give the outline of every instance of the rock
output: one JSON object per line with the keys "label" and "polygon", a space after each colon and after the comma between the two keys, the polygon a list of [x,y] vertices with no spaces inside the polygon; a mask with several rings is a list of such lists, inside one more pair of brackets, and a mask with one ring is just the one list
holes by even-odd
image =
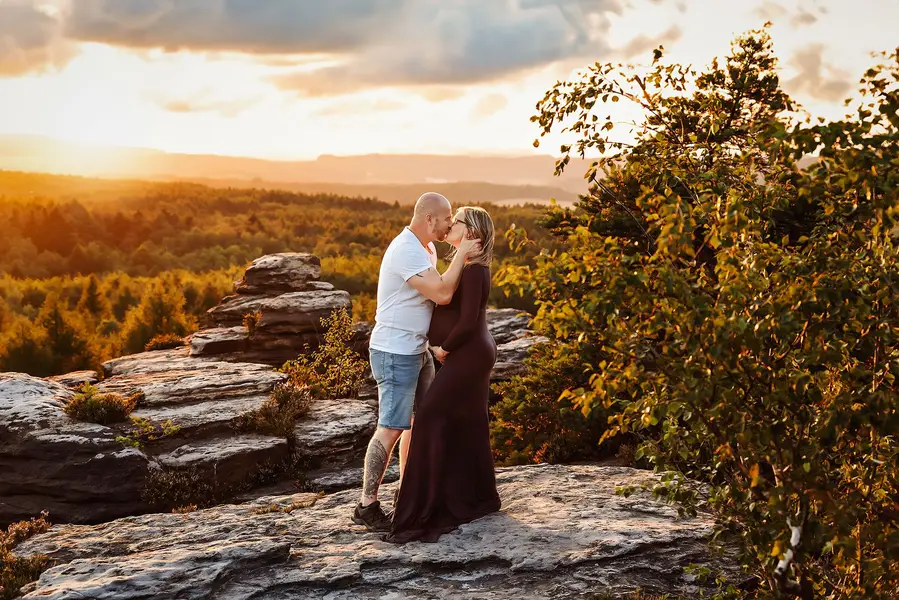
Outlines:
{"label": "rock", "polygon": [[532,348],[538,344],[549,342],[548,338],[541,336],[521,337],[497,346],[497,360],[491,374],[491,381],[495,382],[506,381],[525,372],[525,366],[523,362]]}
{"label": "rock", "polygon": [[318,463],[340,466],[363,454],[377,425],[377,410],[369,403],[362,400],[350,399],[317,399],[313,403],[307,416],[296,425],[295,432],[297,448],[303,455],[316,459]]}
{"label": "rock", "polygon": [[267,294],[273,291],[307,291],[311,282],[316,282],[321,276],[321,260],[315,255],[304,253],[279,253],[265,256],[255,259],[246,270],[242,278],[235,285],[235,291],[239,294]]}
{"label": "rock", "polygon": [[277,333],[288,334],[317,332],[321,327],[321,319],[330,315],[335,309],[352,307],[349,294],[344,291],[304,291],[284,293],[274,297],[257,295],[234,295],[226,297],[221,304],[209,310],[208,316],[220,327],[234,327],[242,324],[245,315],[257,312],[261,313],[254,336],[263,333]]}
{"label": "rock", "polygon": [[487,309],[487,325],[497,345],[503,345],[530,334],[529,326],[531,317],[530,315],[520,310],[507,308],[508,309]]}
{"label": "rock", "polygon": [[[363,467],[361,463],[355,466],[348,466],[338,469],[332,468],[322,469],[307,473],[306,482],[308,486],[317,491],[332,492],[352,488],[361,487],[363,483]],[[388,468],[382,481],[386,483],[394,482],[399,479],[399,466],[395,460]],[[386,494],[381,497],[387,498]]]}
{"label": "rock", "polygon": [[228,486],[240,484],[251,474],[267,463],[273,464],[289,455],[287,439],[255,434],[241,434],[184,444],[171,452],[157,457],[158,462],[165,467],[173,469],[196,468],[211,474],[211,478],[217,485]]}
{"label": "rock", "polygon": [[84,370],[56,376],[48,377],[47,380],[59,383],[70,388],[80,388],[84,383],[95,384],[99,381],[100,377],[96,371],[90,370]]}
{"label": "rock", "polygon": [[[47,600],[86,598],[101,600],[215,598],[219,600],[290,599],[478,598],[561,599],[587,598],[602,593],[620,595],[638,589],[655,594],[697,594],[700,585],[684,569],[691,563],[734,574],[733,563],[708,551],[706,541],[714,524],[708,515],[679,519],[675,510],[640,491],[626,498],[615,494],[616,486],[658,481],[652,473],[621,467],[532,465],[498,470],[497,479],[503,510],[463,526],[434,543],[389,544],[349,520],[360,490],[350,490],[319,498],[313,494],[261,498],[245,505],[228,505],[190,513],[145,515],[93,526],[58,526],[17,546],[18,554],[45,553],[57,563],[40,577],[24,598]],[[391,498],[394,485],[386,485],[383,496]]]}
{"label": "rock", "polygon": [[[263,256],[254,261],[235,285],[235,294],[225,297],[219,305],[209,310],[202,320],[203,329],[188,338],[191,356],[213,357],[232,362],[258,362],[279,367],[285,362],[314,349],[321,343],[321,320],[341,308],[352,309],[352,303],[348,292],[337,290],[330,283],[318,281],[321,273],[320,260],[312,254],[282,253]],[[253,323],[245,323],[246,315],[257,315]]]}
{"label": "rock", "polygon": [[211,356],[229,354],[241,354],[247,352],[249,348],[249,333],[247,327],[242,325],[231,327],[221,327],[202,330],[189,336],[190,356]]}
{"label": "rock", "polygon": [[115,441],[118,432],[111,427],[74,421],[64,413],[64,406],[74,395],[73,391],[61,384],[17,373],[0,373],[0,526],[31,517],[47,509],[53,522],[97,522],[144,511],[150,508],[140,499],[148,471],[157,465],[146,454]]}

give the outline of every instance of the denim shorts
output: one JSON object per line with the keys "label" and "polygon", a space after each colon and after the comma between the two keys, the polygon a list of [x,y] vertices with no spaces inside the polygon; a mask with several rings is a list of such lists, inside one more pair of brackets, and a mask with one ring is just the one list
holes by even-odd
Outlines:
{"label": "denim shorts", "polygon": [[413,412],[427,391],[435,375],[433,359],[429,351],[414,355],[404,355],[385,352],[372,348],[369,353],[373,376],[378,385],[379,407],[378,427],[400,430],[410,430]]}

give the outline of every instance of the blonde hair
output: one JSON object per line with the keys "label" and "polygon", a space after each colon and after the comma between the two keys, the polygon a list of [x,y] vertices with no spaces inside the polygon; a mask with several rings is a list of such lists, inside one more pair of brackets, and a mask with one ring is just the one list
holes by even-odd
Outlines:
{"label": "blonde hair", "polygon": [[[492,219],[487,211],[482,208],[466,206],[459,209],[463,214],[463,219],[467,224],[469,238],[481,240],[481,251],[476,255],[469,257],[468,264],[479,264],[489,268],[493,260],[495,240],[495,229]],[[452,248],[450,258],[455,254],[456,249]]]}

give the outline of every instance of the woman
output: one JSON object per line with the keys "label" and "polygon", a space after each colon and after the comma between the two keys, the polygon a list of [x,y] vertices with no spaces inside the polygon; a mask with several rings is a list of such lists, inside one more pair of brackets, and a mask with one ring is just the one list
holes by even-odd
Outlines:
{"label": "woman", "polygon": [[463,207],[457,213],[446,241],[457,247],[464,237],[482,240],[482,251],[468,260],[451,304],[435,307],[429,333],[429,340],[435,355],[442,365],[415,415],[410,452],[395,508],[391,533],[384,538],[388,541],[398,543],[416,540],[431,542],[460,525],[499,510],[500,500],[497,492],[488,428],[488,402],[491,371],[496,360],[496,345],[486,325],[486,307],[490,286],[490,272],[494,243],[494,226],[488,213],[481,208]]}

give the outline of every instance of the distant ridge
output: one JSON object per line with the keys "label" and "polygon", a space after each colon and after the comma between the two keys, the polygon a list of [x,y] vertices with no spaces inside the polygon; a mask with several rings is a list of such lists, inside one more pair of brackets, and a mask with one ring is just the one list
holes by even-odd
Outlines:
{"label": "distant ridge", "polygon": [[173,154],[156,150],[120,147],[88,147],[38,136],[0,135],[0,169],[5,170],[122,178],[180,180],[223,180],[281,184],[321,183],[359,185],[384,184],[438,184],[452,182],[482,182],[491,184],[561,188],[576,193],[586,190],[583,175],[587,165],[573,160],[562,177],[554,177],[555,158],[548,155],[519,156],[407,155],[380,154],[353,156],[324,155],[314,160],[282,161],[212,155]]}

